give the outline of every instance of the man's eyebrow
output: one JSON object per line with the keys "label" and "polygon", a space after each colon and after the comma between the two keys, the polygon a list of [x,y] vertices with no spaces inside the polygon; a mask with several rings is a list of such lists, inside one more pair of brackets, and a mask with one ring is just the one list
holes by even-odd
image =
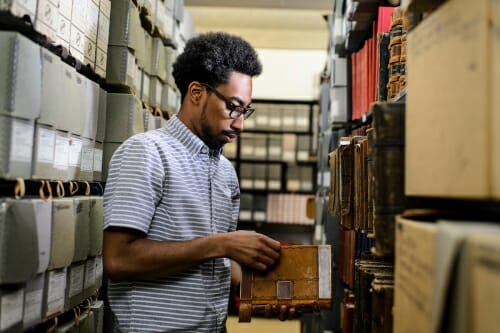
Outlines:
{"label": "man's eyebrow", "polygon": [[244,105],[244,101],[238,97],[234,96],[233,96],[229,98],[231,99],[229,100],[236,100],[240,105]]}

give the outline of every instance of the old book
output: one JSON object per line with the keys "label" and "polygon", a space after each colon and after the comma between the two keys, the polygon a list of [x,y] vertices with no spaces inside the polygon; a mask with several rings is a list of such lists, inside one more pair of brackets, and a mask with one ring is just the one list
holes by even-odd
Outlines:
{"label": "old book", "polygon": [[332,258],[330,245],[297,245],[293,246],[282,246],[280,260],[265,272],[259,272],[243,268],[240,295],[239,322],[250,322],[253,314],[263,312],[266,305],[277,307],[282,305],[293,306],[300,312],[317,311],[321,309],[329,309],[332,305]]}
{"label": "old book", "polygon": [[375,103],[372,108],[374,133],[373,144],[373,153],[372,157],[374,182],[373,193],[375,209],[374,228],[376,240],[376,253],[381,256],[392,256],[394,252],[394,234],[395,214],[401,213],[405,209],[406,201],[404,186],[404,167],[405,155],[404,151],[405,131],[405,104],[397,103]]}
{"label": "old book", "polygon": [[356,296],[355,303],[354,326],[354,332],[372,332],[372,314],[375,310],[378,318],[378,313],[383,311],[383,309],[375,309],[373,305],[372,298],[373,291],[372,282],[377,278],[387,280],[393,280],[393,266],[392,262],[368,258],[365,259],[357,259],[355,265],[355,273],[354,292]]}
{"label": "old book", "polygon": [[353,137],[342,137],[340,140],[339,154],[340,174],[340,194],[341,222],[341,227],[345,229],[353,229],[354,225],[354,192],[353,194],[354,187],[353,174],[354,170],[353,161],[354,156],[353,149]]}

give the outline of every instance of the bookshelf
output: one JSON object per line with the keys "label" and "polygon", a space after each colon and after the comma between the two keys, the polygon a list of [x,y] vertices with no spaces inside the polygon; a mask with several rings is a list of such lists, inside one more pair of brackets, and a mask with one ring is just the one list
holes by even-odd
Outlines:
{"label": "bookshelf", "polygon": [[[333,259],[339,264],[334,281],[336,302],[331,313],[323,314],[324,328],[336,332],[427,332],[438,329],[456,332],[480,332],[498,329],[490,324],[500,309],[498,302],[487,307],[479,301],[478,295],[491,295],[499,290],[500,280],[489,265],[499,262],[500,208],[498,197],[498,138],[490,125],[498,118],[498,100],[492,92],[498,87],[498,62],[498,39],[491,38],[498,24],[498,2],[486,0],[473,6],[465,1],[411,0],[391,9],[389,30],[381,32],[374,28],[386,3],[378,1],[373,23],[358,46],[349,46],[349,32],[341,36],[334,27],[337,22],[348,21],[361,16],[348,10],[350,1],[336,1],[331,26],[330,54],[332,59],[346,58],[346,84],[348,96],[341,122],[338,110],[333,108],[331,89],[338,89],[335,66],[328,67],[321,87],[325,92],[320,115],[319,172],[322,180],[318,187],[316,202],[322,202],[322,220],[317,222],[325,231],[323,241],[339,245]],[[456,29],[443,23],[452,22],[470,22],[480,34],[472,33],[471,27],[465,24]],[[365,137],[368,142],[366,165],[355,154],[362,150]],[[377,53],[378,60],[373,62],[361,52],[368,54]],[[487,280],[496,287],[486,289],[479,281]],[[341,203],[347,196],[354,203],[351,207]],[[358,85],[363,80],[369,82],[375,77],[375,85]],[[356,227],[358,214],[367,225]],[[364,187],[368,187],[368,201],[363,204]],[[354,185],[348,194],[344,187],[352,181]],[[478,133],[472,137],[458,135],[468,132]],[[436,47],[431,39],[445,42]],[[471,36],[463,43],[460,36]],[[354,228],[351,222],[351,211],[354,215]],[[378,43],[368,42],[373,37]],[[362,173],[368,168],[368,177]]]}
{"label": "bookshelf", "polygon": [[287,241],[308,244],[312,242],[311,234],[314,227],[314,220],[306,215],[307,201],[312,198],[315,190],[317,136],[314,124],[317,118],[317,101],[299,101],[255,99],[252,104],[256,109],[255,115],[245,121],[244,131],[236,141],[224,148],[224,154],[232,161],[239,176],[241,195],[239,226],[246,229],[253,228]]}

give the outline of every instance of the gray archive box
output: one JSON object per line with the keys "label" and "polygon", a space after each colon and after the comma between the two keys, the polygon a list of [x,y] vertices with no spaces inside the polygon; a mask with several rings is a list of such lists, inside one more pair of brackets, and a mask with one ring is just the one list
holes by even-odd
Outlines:
{"label": "gray archive box", "polygon": [[83,295],[83,291],[85,272],[85,261],[75,263],[71,264],[67,269],[66,281],[65,296],[65,311],[71,308],[79,305],[84,299]]}
{"label": "gray archive box", "polygon": [[0,312],[2,315],[0,319],[0,332],[5,333],[15,333],[22,332],[23,326],[23,317],[24,287],[15,285],[13,286],[0,286]]}
{"label": "gray archive box", "polygon": [[27,282],[25,286],[24,302],[23,319],[23,330],[26,330],[31,327],[37,324],[42,322],[43,298],[44,287],[45,281],[45,272],[39,274],[35,277]]}
{"label": "gray archive box", "polygon": [[94,293],[97,288],[96,283],[96,257],[88,257],[86,261],[85,262],[85,273],[83,293],[84,298],[88,298],[89,297]]}
{"label": "gray archive box", "polygon": [[67,278],[67,267],[65,267],[60,269],[47,271],[46,274],[44,290],[44,299],[43,303],[42,316],[44,320],[49,317],[55,316],[63,313],[65,309],[65,294]]}
{"label": "gray archive box", "polygon": [[281,190],[282,167],[281,164],[268,164],[267,189],[277,191]]}
{"label": "gray archive box", "polygon": [[123,142],[132,135],[144,132],[143,111],[141,101],[133,95],[129,94],[123,94],[109,93],[107,97],[106,126],[105,141],[110,142],[119,143]]}
{"label": "gray archive box", "polygon": [[159,38],[155,37],[152,41],[152,45],[151,72],[150,74],[154,76],[159,78],[161,81],[165,82],[167,78],[167,73],[166,69],[167,64],[165,48],[163,41]]}
{"label": "gray archive box", "polygon": [[79,173],[77,174],[75,179],[85,181],[93,181],[94,179],[93,169],[94,155],[94,140],[86,138],[81,138],[82,145],[81,150],[81,157],[80,164]]}
{"label": "gray archive box", "polygon": [[99,142],[104,142],[106,126],[106,119],[107,101],[107,97],[108,93],[105,90],[101,89],[100,88],[99,92],[98,117],[96,135],[95,140]]}
{"label": "gray archive box", "polygon": [[51,270],[65,267],[70,265],[74,256],[75,248],[75,227],[74,204],[72,198],[55,198],[52,202],[52,235],[50,259],[48,269]]}
{"label": "gray archive box", "polygon": [[101,89],[99,85],[95,82],[84,77],[85,83],[85,87],[83,115],[83,119],[81,133],[81,137],[84,138],[95,139],[97,131],[97,126],[100,107],[100,93]]}
{"label": "gray archive box", "polygon": [[33,221],[35,223],[38,248],[38,264],[37,273],[43,273],[47,268],[50,260],[51,240],[52,218],[52,203],[50,200],[38,199],[23,199],[10,202],[14,207],[16,211],[20,212],[18,217],[30,222]]}
{"label": "gray archive box", "polygon": [[96,256],[102,254],[103,238],[103,225],[104,221],[103,206],[103,196],[89,196],[90,204],[90,209],[89,213],[90,219],[90,243],[89,256]]}
{"label": "gray archive box", "polygon": [[18,33],[14,32],[0,31],[0,44],[3,48],[3,52],[0,52],[0,86],[0,112],[1,114],[30,119],[38,118],[40,114],[42,75],[41,66],[40,47],[30,40]]}
{"label": "gray archive box", "polygon": [[80,136],[73,134],[69,133],[68,163],[67,173],[63,179],[66,180],[71,180],[78,179],[80,173],[82,152],[82,141]]}
{"label": "gray archive box", "polygon": [[35,133],[33,153],[31,178],[36,179],[48,179],[53,180],[57,179],[57,172],[54,167],[55,141],[56,133],[53,127],[54,126],[37,123],[35,126]]}
{"label": "gray archive box", "polygon": [[90,200],[88,196],[74,196],[73,200],[75,231],[74,255],[71,262],[77,262],[87,259],[90,249]]}
{"label": "gray archive box", "polygon": [[6,199],[0,203],[0,284],[7,284],[22,283],[27,281],[36,275],[39,265],[39,250],[36,221],[32,219],[32,215],[24,209],[26,207],[17,204],[18,200]]}
{"label": "gray archive box", "polygon": [[121,1],[111,1],[111,12],[109,34],[109,45],[118,46],[127,46],[136,51],[138,45],[140,45],[139,39],[144,37],[140,35],[145,31],[142,29],[138,10],[131,0],[125,0]]}
{"label": "gray archive box", "polygon": [[136,80],[135,78],[137,70],[136,58],[132,50],[125,46],[116,46],[110,45],[108,48],[107,62],[106,79],[107,83],[111,84],[128,86],[134,91],[138,92],[140,87],[136,87]]}
{"label": "gray archive box", "polygon": [[93,177],[94,181],[100,181],[104,180],[104,175],[103,152],[103,143],[96,141],[94,141],[93,158]]}
{"label": "gray archive box", "polygon": [[34,132],[34,120],[12,117],[0,114],[0,177],[10,179],[18,177],[29,179],[31,175]]}
{"label": "gray archive box", "polygon": [[60,58],[48,50],[41,48],[42,75],[41,96],[41,103],[40,116],[36,122],[45,125],[57,126],[60,123],[58,117],[64,114],[67,105],[65,105],[65,87],[63,81],[63,71],[68,65],[62,62]]}
{"label": "gray archive box", "polygon": [[85,90],[86,81],[87,79],[80,74],[73,68],[69,66],[62,66],[62,79],[60,84],[60,88],[64,87],[64,93],[62,96],[63,107],[55,109],[56,115],[56,122],[55,126],[57,130],[69,132],[79,135],[81,135],[82,129],[82,124],[84,120]]}
{"label": "gray archive box", "polygon": [[91,304],[91,309],[94,315],[94,332],[99,333],[103,332],[104,318],[104,302],[101,300],[97,300]]}

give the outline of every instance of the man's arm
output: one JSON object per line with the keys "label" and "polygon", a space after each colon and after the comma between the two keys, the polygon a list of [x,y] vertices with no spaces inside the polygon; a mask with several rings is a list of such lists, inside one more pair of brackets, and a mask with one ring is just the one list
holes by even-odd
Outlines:
{"label": "man's arm", "polygon": [[227,233],[216,234],[188,241],[170,242],[165,242],[146,239],[143,233],[132,229],[113,227],[109,227],[104,232],[103,253],[104,269],[111,280],[134,279],[151,279],[162,278],[179,273],[214,258],[227,257],[256,270],[264,270],[279,258],[280,243],[264,235],[250,231],[238,231]]}

